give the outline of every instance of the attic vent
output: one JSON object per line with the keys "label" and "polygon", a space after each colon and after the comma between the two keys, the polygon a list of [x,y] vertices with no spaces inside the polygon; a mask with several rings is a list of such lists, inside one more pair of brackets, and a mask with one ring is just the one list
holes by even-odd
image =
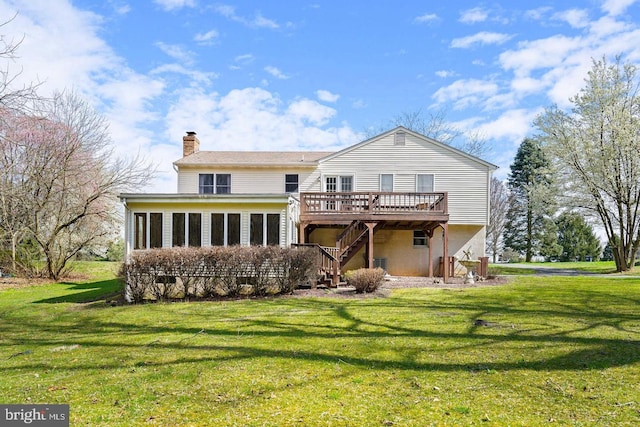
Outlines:
{"label": "attic vent", "polygon": [[397,146],[404,146],[405,144],[405,132],[401,131],[399,131],[395,133],[394,138],[394,145]]}

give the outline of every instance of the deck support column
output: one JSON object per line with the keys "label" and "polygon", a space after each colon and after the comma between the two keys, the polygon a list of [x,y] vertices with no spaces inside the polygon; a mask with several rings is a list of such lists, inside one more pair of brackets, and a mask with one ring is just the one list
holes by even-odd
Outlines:
{"label": "deck support column", "polygon": [[449,267],[448,244],[448,223],[441,223],[443,230],[443,260],[444,258],[443,279],[444,283],[447,283],[449,276],[449,271],[450,267]]}
{"label": "deck support column", "polygon": [[428,277],[431,278],[433,277],[433,229],[431,229],[425,232],[428,238]]}
{"label": "deck support column", "polygon": [[374,256],[373,252],[374,234],[374,229],[377,223],[371,223],[367,222],[366,225],[368,229],[367,255],[367,267],[370,269],[374,268]]}
{"label": "deck support column", "polygon": [[307,232],[306,234],[307,224],[305,223],[300,223],[299,228],[299,243],[301,244],[305,244],[307,241]]}

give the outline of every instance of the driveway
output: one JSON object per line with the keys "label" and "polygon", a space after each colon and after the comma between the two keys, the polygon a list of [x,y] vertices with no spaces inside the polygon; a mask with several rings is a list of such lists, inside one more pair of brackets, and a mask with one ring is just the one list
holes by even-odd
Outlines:
{"label": "driveway", "polygon": [[516,263],[512,264],[505,264],[511,268],[520,268],[530,270],[534,270],[536,275],[557,276],[602,276],[602,274],[600,273],[589,272],[578,270],[562,268],[557,268],[552,265],[546,266],[537,264],[533,265],[524,263]]}

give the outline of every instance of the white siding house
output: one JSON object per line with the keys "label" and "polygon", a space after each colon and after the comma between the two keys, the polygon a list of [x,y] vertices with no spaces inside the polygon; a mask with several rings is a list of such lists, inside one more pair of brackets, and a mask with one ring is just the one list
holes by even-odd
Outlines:
{"label": "white siding house", "polygon": [[494,165],[402,127],[392,130],[337,152],[245,152],[199,151],[200,142],[192,131],[183,138],[184,157],[174,163],[178,173],[178,190],[176,194],[122,194],[121,199],[125,205],[125,233],[127,254],[134,250],[152,247],[275,244],[285,247],[296,243],[319,244],[339,259],[340,271],[367,266],[383,265],[391,275],[418,275],[447,274],[438,262],[451,256],[461,257],[463,250],[471,249],[475,257],[484,255],[486,225],[489,217],[489,185]]}

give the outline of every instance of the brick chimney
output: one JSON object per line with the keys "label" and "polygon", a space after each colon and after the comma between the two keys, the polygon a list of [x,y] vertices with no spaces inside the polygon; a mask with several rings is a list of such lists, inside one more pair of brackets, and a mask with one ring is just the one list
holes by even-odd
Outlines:
{"label": "brick chimney", "polygon": [[196,135],[196,132],[192,131],[186,131],[187,135],[183,137],[183,157],[186,157],[190,155],[198,152],[200,147],[200,142]]}

